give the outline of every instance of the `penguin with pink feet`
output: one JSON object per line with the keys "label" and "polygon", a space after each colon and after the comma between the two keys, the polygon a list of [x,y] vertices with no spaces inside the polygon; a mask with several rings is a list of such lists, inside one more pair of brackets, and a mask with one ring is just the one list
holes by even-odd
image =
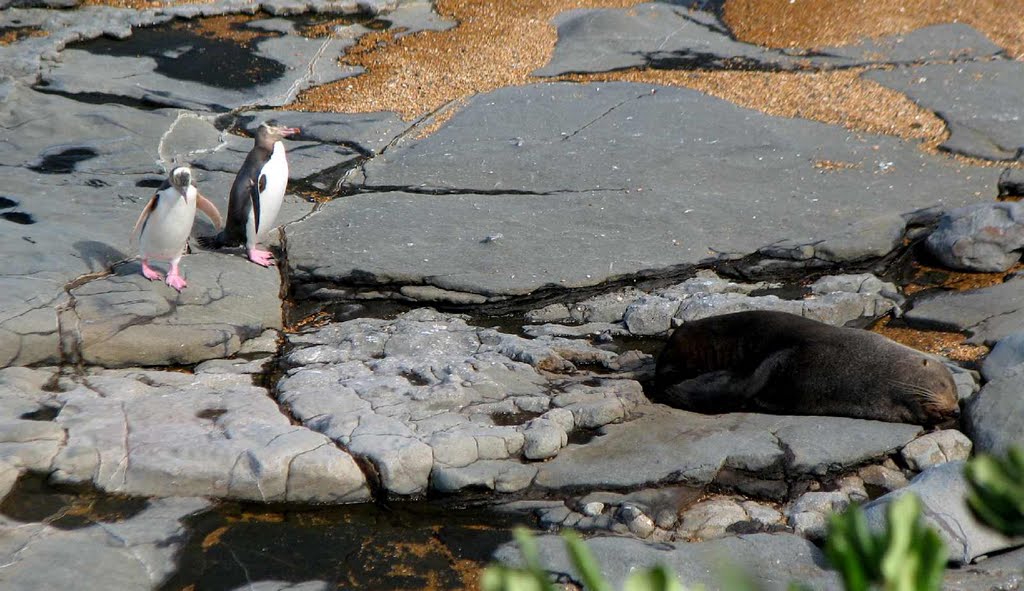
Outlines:
{"label": "penguin with pink feet", "polygon": [[179,263],[186,250],[187,241],[192,229],[197,207],[209,217],[216,227],[221,227],[221,217],[215,205],[200,194],[194,184],[191,168],[180,166],[173,169],[143,210],[132,233],[132,244],[137,243],[140,251],[143,276],[150,280],[162,280],[165,276],[148,265],[151,259],[171,262],[166,278],[166,284],[180,292],[188,284],[180,274]]}
{"label": "penguin with pink feet", "polygon": [[257,129],[253,148],[248,154],[233,183],[229,199],[226,225],[218,235],[198,238],[200,245],[209,248],[220,248],[245,245],[249,260],[264,267],[270,266],[274,261],[271,252],[258,249],[258,239],[271,229],[282,204],[287,185],[289,172],[283,139],[299,132],[299,129],[264,123]]}

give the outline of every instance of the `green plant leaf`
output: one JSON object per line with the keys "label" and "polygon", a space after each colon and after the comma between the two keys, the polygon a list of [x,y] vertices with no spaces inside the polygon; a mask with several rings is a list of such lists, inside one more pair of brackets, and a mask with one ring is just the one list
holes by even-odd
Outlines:
{"label": "green plant leaf", "polygon": [[628,578],[624,586],[624,591],[685,591],[683,586],[672,571],[663,565],[659,565],[641,572],[635,573]]}
{"label": "green plant leaf", "polygon": [[566,530],[562,535],[565,541],[570,560],[584,585],[589,591],[611,591],[610,586],[602,575],[595,559],[578,534],[571,530]]}

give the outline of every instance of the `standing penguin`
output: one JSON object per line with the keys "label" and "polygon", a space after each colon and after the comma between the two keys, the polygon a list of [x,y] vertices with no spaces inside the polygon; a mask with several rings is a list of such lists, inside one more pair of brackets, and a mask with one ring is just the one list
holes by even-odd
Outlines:
{"label": "standing penguin", "polygon": [[132,233],[132,243],[138,242],[140,250],[143,276],[150,280],[161,280],[164,276],[149,266],[149,259],[170,260],[170,270],[166,277],[166,283],[179,292],[188,285],[180,274],[178,266],[186,247],[187,240],[192,228],[197,207],[211,219],[216,227],[221,227],[222,221],[216,206],[200,194],[192,183],[192,170],[182,165],[173,169],[142,212]]}
{"label": "standing penguin", "polygon": [[200,244],[211,249],[245,244],[249,260],[265,267],[271,265],[273,260],[271,252],[257,249],[258,238],[272,228],[282,203],[287,184],[289,171],[282,138],[298,133],[300,129],[262,123],[256,131],[254,146],[247,156],[232,185],[229,201],[226,227],[217,236],[199,238]]}

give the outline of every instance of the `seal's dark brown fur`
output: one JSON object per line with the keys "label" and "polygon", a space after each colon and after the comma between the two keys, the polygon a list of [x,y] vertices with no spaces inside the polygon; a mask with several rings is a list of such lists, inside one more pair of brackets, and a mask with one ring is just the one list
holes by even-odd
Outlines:
{"label": "seal's dark brown fur", "polygon": [[927,425],[945,422],[960,415],[955,384],[949,370],[934,358],[869,331],[836,327],[783,312],[751,311],[711,317],[686,323],[675,330],[658,359],[653,400],[683,409],[711,413],[759,410],[787,414],[830,415]]}

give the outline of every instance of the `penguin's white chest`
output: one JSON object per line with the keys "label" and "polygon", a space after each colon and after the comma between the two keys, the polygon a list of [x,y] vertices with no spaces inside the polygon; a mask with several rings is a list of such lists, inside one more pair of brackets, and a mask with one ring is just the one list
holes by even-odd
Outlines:
{"label": "penguin's white chest", "polygon": [[274,144],[274,148],[271,156],[261,170],[260,177],[265,178],[265,188],[259,193],[260,209],[260,223],[254,237],[254,213],[250,212],[247,230],[247,235],[254,238],[262,235],[274,227],[274,223],[281,207],[287,186],[289,172],[284,145],[279,141]]}
{"label": "penguin's white chest", "polygon": [[149,216],[140,236],[140,252],[145,257],[169,260],[179,257],[182,253],[194,222],[197,191],[190,185],[184,199],[178,191],[171,187],[159,193],[156,206]]}

